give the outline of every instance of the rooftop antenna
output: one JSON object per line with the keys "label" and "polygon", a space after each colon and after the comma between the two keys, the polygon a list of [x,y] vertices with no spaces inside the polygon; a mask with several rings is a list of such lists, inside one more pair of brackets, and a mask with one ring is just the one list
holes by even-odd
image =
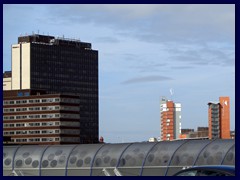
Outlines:
{"label": "rooftop antenna", "polygon": [[38,33],[39,35],[39,31],[38,29]]}
{"label": "rooftop antenna", "polygon": [[172,88],[170,88],[171,100],[173,100],[174,89]]}

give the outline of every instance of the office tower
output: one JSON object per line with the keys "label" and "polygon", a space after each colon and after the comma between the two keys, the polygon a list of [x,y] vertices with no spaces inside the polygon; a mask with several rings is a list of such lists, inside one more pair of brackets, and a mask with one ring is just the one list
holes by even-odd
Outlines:
{"label": "office tower", "polygon": [[98,137],[98,51],[92,49],[90,43],[82,42],[80,40],[61,38],[56,38],[52,36],[34,34],[27,36],[22,36],[18,38],[18,44],[12,45],[12,90],[27,89],[45,90],[49,94],[54,94],[58,93],[65,94],[78,95],[80,98],[80,143],[97,143],[99,138]]}
{"label": "office tower", "polygon": [[178,139],[181,133],[181,104],[179,103],[175,103],[171,100],[167,100],[166,97],[162,97],[161,100],[160,104],[161,122],[161,140],[169,140]]}
{"label": "office tower", "polygon": [[230,101],[229,97],[219,97],[219,102],[209,102],[208,105],[208,114],[209,132],[209,139],[221,138],[222,139],[229,139],[230,137]]}
{"label": "office tower", "polygon": [[47,145],[54,144],[71,144],[80,142],[80,124],[79,103],[80,101],[79,96],[74,95],[52,94],[47,94],[43,91],[27,90],[12,90],[8,91],[4,91],[3,106],[3,136],[9,138],[8,144],[43,144]]}

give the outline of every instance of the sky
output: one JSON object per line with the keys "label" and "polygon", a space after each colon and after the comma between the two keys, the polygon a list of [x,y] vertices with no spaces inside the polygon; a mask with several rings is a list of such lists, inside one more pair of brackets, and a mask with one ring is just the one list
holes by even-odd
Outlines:
{"label": "sky", "polygon": [[[84,42],[91,42],[93,49],[98,50],[99,56],[99,136],[103,136],[105,142],[113,143],[120,142],[137,142],[146,141],[151,137],[160,137],[160,98],[164,96],[174,101],[182,104],[182,128],[191,128],[196,130],[199,126],[208,127],[208,101],[218,101],[220,96],[230,96],[230,129],[235,131],[235,4],[176,4],[133,4],[120,4],[116,5],[110,4],[89,5],[85,4],[16,4],[3,4],[3,71],[11,70],[11,45],[17,43],[18,36],[23,35],[39,34],[78,39]],[[171,88],[174,94],[169,93]]]}

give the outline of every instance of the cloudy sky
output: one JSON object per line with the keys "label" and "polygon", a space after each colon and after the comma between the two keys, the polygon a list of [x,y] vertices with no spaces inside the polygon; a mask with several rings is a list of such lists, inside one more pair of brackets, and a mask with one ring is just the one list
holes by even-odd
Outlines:
{"label": "cloudy sky", "polygon": [[[182,128],[196,128],[200,126],[208,126],[207,102],[212,101],[218,101],[219,96],[230,96],[231,114],[231,130],[235,130],[235,5],[218,4],[212,5],[187,5],[183,4],[175,5],[146,5],[123,5],[86,5],[82,4],[76,5],[49,5],[16,5],[4,4],[3,9],[3,71],[11,70],[11,44],[17,43],[18,36],[35,33],[79,39],[83,41],[92,43],[93,49],[99,50],[99,73],[100,101],[99,110],[100,136],[103,136],[106,142],[120,142],[143,141],[147,140],[151,137],[158,137],[160,133],[160,97],[164,96],[182,104]],[[171,97],[170,88],[174,89],[174,93]]]}

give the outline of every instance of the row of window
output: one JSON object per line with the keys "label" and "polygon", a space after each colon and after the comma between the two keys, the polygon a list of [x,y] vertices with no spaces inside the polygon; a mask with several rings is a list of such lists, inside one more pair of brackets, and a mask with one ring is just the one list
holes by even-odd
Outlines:
{"label": "row of window", "polygon": [[60,102],[70,103],[74,103],[78,104],[80,102],[79,99],[65,98],[45,98],[43,99],[36,99],[20,100],[4,100],[3,103],[5,105],[20,104],[24,104],[39,103],[45,103]]}
{"label": "row of window", "polygon": [[9,131],[4,131],[3,134],[6,135],[26,135],[41,134],[71,134],[75,135],[80,134],[80,130],[68,129],[64,129],[60,130],[58,129],[54,130],[50,129],[52,130],[25,130]]}
{"label": "row of window", "polygon": [[57,114],[38,114],[26,115],[8,116],[4,116],[4,120],[13,120],[28,119],[44,119],[48,118],[46,119],[55,118],[64,118],[75,119],[79,119],[80,117],[80,115],[78,114],[67,114],[59,113]]}
{"label": "row of window", "polygon": [[53,142],[54,141],[59,142],[60,140],[60,138],[21,138],[17,139],[12,139],[11,143],[12,142],[19,142],[17,143],[22,142]]}
{"label": "row of window", "polygon": [[80,109],[79,107],[73,106],[45,106],[41,107],[31,107],[15,108],[4,108],[4,113],[22,112],[27,111],[44,111],[59,110],[75,111],[79,111]]}
{"label": "row of window", "polygon": [[4,131],[3,135],[4,134],[5,135],[22,135],[37,134],[59,134],[60,132],[60,130],[19,130],[15,131]]}
{"label": "row of window", "polygon": [[11,139],[11,142],[19,142],[17,143],[22,142],[60,142],[58,141],[63,142],[79,142],[80,140],[80,138],[78,137],[60,137],[52,138],[54,137],[50,137],[48,138],[17,138]]}
{"label": "row of window", "polygon": [[63,126],[78,127],[80,126],[80,123],[78,122],[68,122],[64,121],[62,122],[40,122],[24,123],[4,123],[4,128],[13,128],[17,127],[15,128],[22,127],[31,127],[46,126]]}

